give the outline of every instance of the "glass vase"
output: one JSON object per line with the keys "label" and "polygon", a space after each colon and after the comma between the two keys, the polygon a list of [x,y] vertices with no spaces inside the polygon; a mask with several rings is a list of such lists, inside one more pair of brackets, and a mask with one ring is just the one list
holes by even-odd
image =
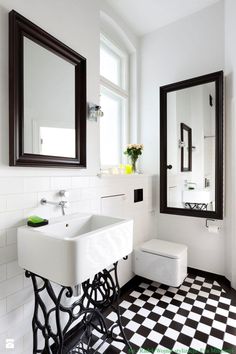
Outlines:
{"label": "glass vase", "polygon": [[137,166],[136,168],[137,159],[131,159],[132,171],[134,174],[137,173]]}

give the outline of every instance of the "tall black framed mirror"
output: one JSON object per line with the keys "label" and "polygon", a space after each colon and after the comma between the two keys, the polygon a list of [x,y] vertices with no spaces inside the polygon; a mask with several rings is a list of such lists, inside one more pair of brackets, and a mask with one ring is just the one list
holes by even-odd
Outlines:
{"label": "tall black framed mirror", "polygon": [[180,142],[179,142],[181,150],[181,172],[188,172],[192,171],[192,129],[184,123],[180,123],[181,130],[180,135]]}
{"label": "tall black framed mirror", "polygon": [[217,72],[160,87],[160,204],[160,212],[162,213],[218,219],[223,219],[223,71]]}
{"label": "tall black framed mirror", "polygon": [[82,56],[13,10],[9,15],[9,111],[10,119],[9,130],[10,166],[62,167],[86,167],[86,59]]}

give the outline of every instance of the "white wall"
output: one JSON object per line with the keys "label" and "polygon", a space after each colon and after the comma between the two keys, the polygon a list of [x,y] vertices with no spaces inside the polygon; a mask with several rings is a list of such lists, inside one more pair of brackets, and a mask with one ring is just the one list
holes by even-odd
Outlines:
{"label": "white wall", "polygon": [[[224,6],[222,1],[213,6],[165,27],[143,37],[141,43],[141,125],[140,130],[141,140],[145,147],[143,162],[144,170],[153,174],[157,174],[157,183],[159,188],[159,86],[224,69]],[[156,236],[160,238],[187,244],[189,248],[189,266],[223,275],[225,271],[225,259],[224,255],[225,241],[225,228],[217,235],[206,232],[204,219],[164,214],[159,214],[159,205],[156,220]],[[159,190],[156,196],[159,200]]]}
{"label": "white wall", "polygon": [[235,161],[236,143],[236,123],[235,119],[236,113],[236,54],[236,4],[235,0],[225,0],[225,64],[226,86],[226,145],[226,220],[226,274],[232,281],[233,288],[236,288],[236,259],[235,255],[236,243],[236,197],[235,199],[236,191],[236,165]]}

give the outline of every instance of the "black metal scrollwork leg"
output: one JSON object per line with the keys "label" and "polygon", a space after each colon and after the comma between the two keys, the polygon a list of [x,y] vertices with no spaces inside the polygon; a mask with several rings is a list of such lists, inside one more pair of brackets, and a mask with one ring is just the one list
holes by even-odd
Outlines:
{"label": "black metal scrollwork leg", "polygon": [[[65,337],[74,322],[79,319],[83,329],[82,334],[80,334],[76,348],[76,353],[96,353],[101,345],[108,339],[114,340],[124,343],[132,353],[132,349],[126,337],[122,324],[119,306],[120,289],[118,280],[117,269],[118,262],[116,262],[111,269],[100,272],[94,277],[93,281],[87,280],[82,285],[83,295],[69,306],[64,305],[63,301],[66,297],[71,298],[73,294],[73,290],[69,287],[61,286],[57,295],[49,280],[43,278],[28,271],[25,273],[27,277],[32,279],[35,297],[35,305],[32,323],[33,335],[33,354],[41,353],[42,354],[63,354],[64,342]],[[105,317],[102,312],[110,307],[117,315],[117,321],[108,329]],[[99,347],[95,350],[90,349],[93,330],[97,331],[102,335],[103,341]],[[46,294],[52,307],[49,308],[45,303],[44,298]],[[118,326],[119,334],[117,335],[113,332]],[[62,314],[66,315],[66,319],[62,320]],[[40,348],[40,341],[42,347]]]}
{"label": "black metal scrollwork leg", "polygon": [[185,208],[187,208],[193,210],[207,210],[207,204],[203,203],[192,203],[186,202],[185,204]]}

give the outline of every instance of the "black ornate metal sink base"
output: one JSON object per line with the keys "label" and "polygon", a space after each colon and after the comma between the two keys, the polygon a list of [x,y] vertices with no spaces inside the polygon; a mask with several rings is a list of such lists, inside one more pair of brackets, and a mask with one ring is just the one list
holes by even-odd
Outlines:
{"label": "black ornate metal sink base", "polygon": [[[68,332],[74,325],[79,323],[80,330],[78,334],[78,340],[76,346],[76,353],[87,354],[97,353],[101,345],[108,339],[121,342],[125,344],[131,353],[132,349],[125,335],[122,324],[119,307],[119,302],[120,290],[117,273],[117,267],[118,263],[117,261],[109,271],[105,269],[97,274],[92,281],[88,280],[82,284],[82,294],[80,298],[71,304],[65,304],[73,295],[73,289],[70,287],[60,286],[59,290],[48,280],[26,270],[26,277],[31,278],[33,285],[35,297],[35,304],[32,322],[33,334],[33,354],[65,354],[65,339]],[[110,328],[108,328],[103,311],[108,308],[112,308],[117,315],[117,322]],[[92,349],[93,330],[97,330],[102,336],[104,340],[96,350]],[[114,334],[114,329],[119,327],[119,335]]]}

